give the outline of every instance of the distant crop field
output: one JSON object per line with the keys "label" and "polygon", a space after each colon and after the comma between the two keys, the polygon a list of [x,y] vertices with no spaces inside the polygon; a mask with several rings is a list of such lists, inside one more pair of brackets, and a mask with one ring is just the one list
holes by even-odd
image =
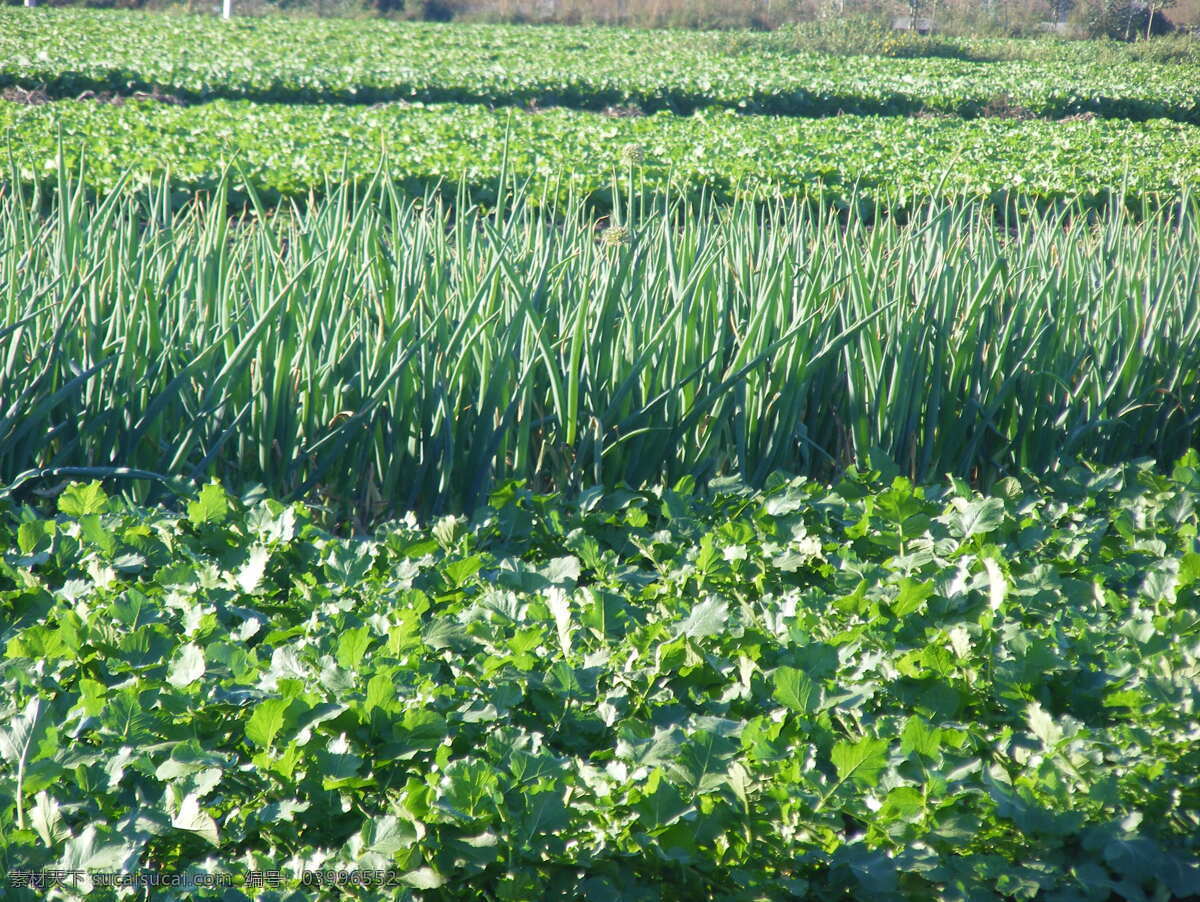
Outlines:
{"label": "distant crop field", "polygon": [[[560,207],[572,193],[610,210],[617,195],[631,191],[690,200],[708,194],[723,200],[777,196],[902,211],[931,198],[962,198],[1037,208],[1066,202],[1097,210],[1113,204],[1167,203],[1200,185],[1200,128],[1167,121],[1081,120],[1063,123],[1033,120],[837,116],[819,119],[738,115],[728,110],[682,116],[616,117],[562,108],[535,112],[457,104],[365,106],[263,104],[224,100],[189,107],[137,100],[118,106],[83,100],[34,105],[0,102],[0,129],[11,137],[11,168],[0,176],[29,185],[54,175],[61,147],[72,170],[84,159],[88,184],[104,190],[128,178],[142,185],[169,175],[178,192],[212,191],[232,164],[240,167],[232,183],[243,201],[247,185],[271,202],[325,192],[340,181],[365,182],[382,168],[400,190],[418,196],[441,185],[452,197],[460,186],[473,201],[495,204],[499,182],[506,173],[523,181],[533,202]],[[633,148],[639,159],[626,162],[625,148]]]}
{"label": "distant crop field", "polygon": [[987,62],[927,58],[833,57],[810,53],[781,53],[763,37],[746,35],[734,43],[726,33],[588,28],[260,19],[225,22],[207,17],[71,10],[26,11],[0,6],[0,84],[44,89],[56,97],[74,97],[85,91],[159,91],[197,102],[219,98],[292,103],[405,101],[557,105],[594,110],[631,103],[646,111],[688,112],[708,105],[776,115],[814,116],[840,113],[902,115],[923,111],[974,117],[999,108],[1052,119],[1088,113],[1105,117],[1200,122],[1199,66],[1130,62],[1116,67],[1089,57],[1086,43],[1040,59]]}

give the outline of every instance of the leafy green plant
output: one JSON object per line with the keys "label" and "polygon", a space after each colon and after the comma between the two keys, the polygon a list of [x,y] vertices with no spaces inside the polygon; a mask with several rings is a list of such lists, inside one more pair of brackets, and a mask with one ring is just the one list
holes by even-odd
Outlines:
{"label": "leafy green plant", "polygon": [[[330,537],[303,506],[232,496],[213,483],[176,510],[130,508],[91,484],[65,487],[53,517],[8,504],[0,518],[0,859],[6,869],[220,871],[236,880],[226,899],[313,895],[317,872],[376,868],[393,883],[354,890],[359,898],[464,900],[596,896],[725,900],[974,897],[1004,899],[1189,897],[1200,891],[1200,761],[1195,753],[1196,687],[1200,680],[1200,458],[1191,452],[1167,476],[1147,464],[1073,469],[1047,481],[1008,478],[986,497],[957,482],[915,486],[884,459],[831,485],[778,476],[759,494],[727,480],[698,495],[687,481],[651,491],[590,489],[567,500],[507,483],[472,520],[395,521],[356,541]],[[86,877],[63,897],[116,898]],[[160,887],[162,900],[211,898],[204,889]],[[253,871],[279,871],[283,886],[253,888]],[[33,900],[32,891],[9,887],[7,899]]]}
{"label": "leafy green plant", "polygon": [[[1096,209],[1127,202],[1136,210],[1143,199],[1169,203],[1196,186],[1200,130],[1176,122],[1067,121],[839,116],[817,119],[794,119],[713,111],[682,117],[666,114],[619,118],[564,109],[522,111],[453,104],[378,107],[278,105],[220,101],[187,108],[142,101],[116,106],[64,101],[34,106],[0,102],[0,128],[11,141],[0,180],[10,184],[58,183],[60,153],[73,180],[82,160],[87,186],[103,190],[126,184],[149,185],[168,177],[180,203],[193,194],[215,192],[233,162],[240,168],[229,186],[236,202],[248,203],[248,188],[259,192],[265,204],[323,193],[333,185],[368,181],[383,168],[400,192],[419,196],[440,185],[465,188],[469,200],[493,206],[501,183],[515,176],[526,184],[530,204],[561,208],[572,193],[606,213],[628,189],[630,171],[620,154],[626,145],[643,147],[647,160],[633,171],[635,190],[676,198],[800,198],[841,207],[882,207],[899,216],[931,199],[989,199],[1002,209],[1077,203]],[[1001,107],[994,96],[979,101],[989,110]],[[1015,97],[1005,97],[1006,110],[1021,109]]]}
{"label": "leafy green plant", "polygon": [[94,198],[70,180],[41,198],[0,198],[0,328],[5,331],[0,376],[0,483],[20,480],[19,493],[45,489],[61,478],[113,475],[141,497],[164,497],[212,474],[238,490],[262,483],[275,497],[316,499],[362,524],[412,508],[426,514],[471,511],[497,482],[520,478],[541,489],[658,482],[736,474],[758,485],[776,468],[825,476],[880,449],[922,481],[947,472],[987,483],[1024,467],[1047,473],[1075,455],[1113,462],[1143,455],[1169,461],[1196,443],[1200,402],[1199,241],[1190,205],[1139,220],[1117,209],[1095,221],[1081,215],[1029,214],[998,230],[983,207],[934,204],[906,220],[841,215],[823,204],[655,204],[615,181],[621,221],[604,231],[578,202],[551,216],[517,196],[494,213],[433,197],[410,200],[385,176],[358,192],[343,185],[322,202],[229,218],[222,198],[235,176],[230,172],[213,201],[171,210],[171,187]]}
{"label": "leafy green plant", "polygon": [[930,35],[921,35],[913,31],[893,31],[880,43],[879,52],[882,56],[907,59],[930,58],[970,59],[970,52],[964,45],[954,39]]}
{"label": "leafy green plant", "polygon": [[869,24],[820,25],[814,50],[801,31],[730,36],[725,33],[547,26],[534,29],[515,26],[321,20],[245,19],[227,23],[209,17],[47,8],[36,15],[0,7],[0,89],[11,85],[44,91],[55,98],[76,98],[85,92],[150,93],[200,102],[221,98],[278,103],[459,103],[546,107],[558,105],[595,111],[632,106],[646,112],[688,113],[710,107],[787,116],[894,115],[930,112],[979,117],[992,97],[1007,94],[1018,105],[1048,119],[1088,112],[1103,117],[1200,123],[1195,73],[1185,62],[1166,65],[1129,53],[1113,66],[1111,50],[1095,42],[996,42],[896,36]]}

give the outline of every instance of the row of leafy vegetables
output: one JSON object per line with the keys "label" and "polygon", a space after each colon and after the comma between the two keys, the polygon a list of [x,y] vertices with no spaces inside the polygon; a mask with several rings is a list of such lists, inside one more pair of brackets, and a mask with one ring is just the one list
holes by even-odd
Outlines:
{"label": "row of leafy vegetables", "polygon": [[0,9],[0,84],[44,89],[59,97],[104,90],[123,93],[157,90],[191,100],[234,98],[279,102],[353,102],[408,101],[560,105],[591,109],[632,103],[645,110],[689,111],[703,106],[720,106],[762,113],[808,116],[840,113],[903,115],[924,111],[976,117],[1016,106],[1033,115],[1055,118],[1087,113],[1140,120],[1162,117],[1200,123],[1195,66],[1130,62],[1118,67],[1075,50],[1048,60],[980,62],[946,59],[896,59],[775,52],[768,40],[743,36],[734,43],[722,34],[571,27],[524,27],[316,20],[242,19],[231,23],[200,16],[151,17],[138,12]]}
{"label": "row of leafy vegetables", "polygon": [[[969,120],[845,116],[819,119],[743,116],[728,111],[626,118],[562,109],[535,112],[470,105],[304,106],[221,101],[186,108],[141,100],[117,106],[85,101],[64,101],[36,106],[0,102],[0,131],[9,138],[6,179],[25,183],[56,178],[60,145],[72,170],[86,156],[86,177],[93,187],[110,188],[128,179],[147,183],[168,174],[180,191],[212,190],[233,161],[241,167],[242,181],[275,200],[325,191],[330,183],[367,179],[382,167],[404,188],[417,195],[439,184],[464,185],[474,200],[492,201],[502,172],[527,180],[532,198],[560,203],[571,193],[611,205],[614,173],[621,177],[618,193],[626,190],[630,166],[636,170],[636,188],[679,196],[792,196],[845,205],[880,203],[897,212],[936,195],[1043,203],[1067,201],[1093,207],[1145,197],[1174,198],[1200,181],[1200,129],[1174,122]],[[630,164],[627,145],[636,145],[636,163]]]}
{"label": "row of leafy vegetables", "polygon": [[[397,521],[367,538],[341,539],[320,528],[317,512],[256,497],[232,498],[213,482],[172,510],[128,507],[95,484],[66,486],[51,516],[8,499],[0,523],[0,643],[5,651],[0,676],[0,865],[9,871],[153,869],[233,874],[227,899],[312,899],[303,872],[360,868],[394,872],[395,886],[362,889],[362,899],[940,899],[1155,900],[1200,895],[1200,457],[1192,451],[1166,474],[1147,464],[1069,471],[1043,483],[1007,478],[986,498],[957,481],[922,489],[888,471],[851,472],[836,486],[775,478],[759,493],[727,481],[646,491],[592,490],[567,500],[507,484],[473,520]],[[254,887],[253,871],[280,871],[281,886]],[[192,899],[192,891],[164,889],[156,899]],[[82,879],[75,894],[111,898]],[[34,899],[33,890],[9,889],[7,899]]]}

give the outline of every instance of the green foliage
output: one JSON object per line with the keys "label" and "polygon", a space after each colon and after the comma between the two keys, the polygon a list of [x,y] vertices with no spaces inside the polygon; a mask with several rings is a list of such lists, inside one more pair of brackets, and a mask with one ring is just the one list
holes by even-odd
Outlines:
{"label": "green foliage", "polygon": [[[1167,477],[1148,465],[1072,470],[1048,482],[1008,479],[988,498],[955,484],[918,486],[879,470],[847,474],[837,486],[775,476],[760,494],[728,481],[699,496],[685,482],[656,491],[592,490],[568,501],[507,484],[472,521],[390,522],[363,540],[337,539],[317,528],[309,509],[223,494],[219,519],[212,485],[173,512],[105,500],[98,513],[80,512],[95,488],[70,486],[54,518],[10,507],[0,519],[0,855],[7,868],[218,870],[235,875],[237,897],[270,900],[301,892],[303,871],[380,869],[394,885],[356,890],[358,899],[700,898],[717,900],[886,898],[1186,898],[1200,891],[1200,761],[1194,747],[1200,673],[1200,458],[1192,451]],[[247,593],[241,573],[260,552],[268,559],[256,591]],[[280,870],[281,889],[243,883],[249,870]],[[24,548],[28,525],[54,540],[40,557]],[[155,898],[184,902],[210,891],[162,887]],[[82,883],[88,899],[114,899],[114,891]],[[112,543],[101,547],[84,528],[91,521]],[[33,902],[31,891],[10,887],[5,898]]]}
{"label": "green foliage", "polygon": [[921,35],[914,31],[896,30],[882,19],[848,15],[801,22],[777,29],[768,35],[740,34],[729,39],[727,46],[731,51],[752,55],[766,51],[794,55],[801,64],[812,59],[813,54],[858,57],[856,63],[868,66],[879,65],[863,57],[886,57],[912,59],[937,58],[971,60],[986,56],[976,47],[958,40],[938,35]]}
{"label": "green foliage", "polygon": [[[688,112],[714,106],[749,112],[802,116],[937,113],[979,117],[996,96],[1008,96],[1013,105],[1050,119],[1091,112],[1102,117],[1200,122],[1195,70],[1187,65],[1162,65],[1129,55],[1116,67],[1102,48],[1086,43],[1034,54],[1035,59],[991,58],[998,44],[892,34],[870,24],[823,25],[813,51],[794,32],[728,34],[561,26],[536,27],[320,20],[242,19],[227,23],[211,17],[48,9],[35,14],[0,7],[0,87],[44,88],[52,97],[73,98],[86,91],[158,92],[200,102],[218,98],[287,103],[459,102],[492,105],[558,105],[593,110],[632,106],[644,111]],[[1037,48],[1035,42],[1007,42],[1006,47]]]}
{"label": "green foliage", "polygon": [[866,16],[843,15],[787,24],[766,34],[740,32],[728,35],[725,46],[729,51],[750,55],[765,51],[801,55],[807,53],[841,56],[867,56],[878,55],[881,46],[892,30],[883,18]]}
{"label": "green foliage", "polygon": [[1124,0],[1086,0],[1077,12],[1076,17],[1085,34],[1092,38],[1104,38],[1121,41],[1132,41],[1142,38],[1170,33],[1171,23],[1162,12],[1162,7],[1170,4],[1156,1],[1152,5]]}
{"label": "green foliage", "polygon": [[[220,200],[171,211],[167,192],[97,198],[68,187],[35,201],[8,197],[0,202],[0,323],[8,330],[0,372],[0,485],[20,480],[17,497],[70,475],[134,477],[112,484],[143,499],[215,476],[239,494],[263,485],[276,497],[319,499],[334,515],[360,526],[413,508],[426,515],[474,510],[497,482],[519,479],[540,490],[737,476],[760,485],[775,468],[823,476],[890,457],[894,474],[925,481],[945,472],[989,483],[1023,467],[1049,472],[1074,455],[1114,462],[1143,455],[1169,461],[1196,444],[1200,406],[1200,235],[1192,207],[1144,217],[1029,214],[997,230],[986,207],[935,205],[915,210],[907,222],[799,204],[661,206],[616,194],[630,239],[618,247],[605,244],[588,209],[575,204],[559,219],[511,198],[499,214],[404,197],[384,179],[360,195],[341,187],[322,203],[229,219]],[[109,500],[97,483],[64,494],[61,504],[99,548],[115,543],[99,526]],[[213,483],[185,508],[186,517],[217,547],[233,499]],[[997,514],[994,501],[956,509],[952,531],[972,541],[990,542]],[[880,498],[904,540],[926,528],[919,501],[898,490]],[[57,536],[30,522],[17,531],[21,552],[35,557],[51,550]],[[238,573],[243,591],[256,593],[269,583],[270,563],[260,550]],[[361,576],[372,567],[370,556],[333,556],[322,563],[333,579]],[[456,544],[461,524],[448,517],[432,533],[441,548]],[[469,556],[446,568],[458,585],[483,566]],[[916,583],[903,603],[919,606],[926,596]],[[807,559],[788,551],[787,566],[803,567]]]}
{"label": "green foliage", "polygon": [[1195,65],[1200,63],[1200,37],[1192,33],[1175,33],[1169,36],[1160,37],[1154,40],[1112,45],[1115,51],[1125,54],[1127,58],[1156,63],[1179,63]]}
{"label": "green foliage", "polygon": [[970,59],[970,51],[961,43],[953,39],[932,35],[921,35],[913,31],[894,31],[882,40],[879,50],[881,56],[905,59],[936,58],[957,59]]}
{"label": "green foliage", "polygon": [[[177,19],[0,10],[0,85],[177,94],[204,106],[0,103],[11,150],[0,207],[0,721],[0,860],[7,869],[281,871],[287,886],[225,893],[272,902],[309,896],[303,872],[378,868],[392,884],[353,891],[362,900],[625,899],[1162,899],[1200,895],[1200,763],[1195,750],[1200,678],[1200,456],[1189,450],[1167,477],[1155,468],[1195,446],[1200,419],[1200,268],[1194,128],[1178,123],[742,117],[733,110],[791,114],[1027,111],[1197,121],[1197,100],[1187,64],[1112,72],[1095,57],[978,65],[976,47],[885,36],[871,52],[914,59],[817,57],[764,36],[730,48],[711,35]],[[599,109],[614,104],[697,115],[603,116],[543,104]],[[154,898],[191,902],[212,892],[161,888]],[[840,477],[834,486],[780,476],[781,469]],[[130,506],[171,492],[172,508]],[[87,898],[117,898],[83,878]],[[26,505],[57,496],[55,515]]]}
{"label": "green foliage", "polygon": [[[880,204],[899,214],[932,197],[967,197],[1007,204],[1044,205],[1077,200],[1094,209],[1143,197],[1172,199],[1199,183],[1195,163],[1200,150],[1200,129],[1174,122],[1074,121],[836,116],[816,119],[737,115],[730,111],[620,118],[562,108],[535,112],[459,105],[301,106],[219,101],[190,108],[136,101],[117,107],[73,100],[34,106],[0,102],[0,130],[10,134],[9,164],[0,178],[28,186],[70,176],[86,158],[83,176],[89,186],[102,190],[129,183],[148,185],[168,178],[178,204],[194,193],[228,191],[235,202],[248,203],[248,190],[258,190],[265,204],[329,192],[332,185],[367,182],[382,169],[399,192],[418,196],[441,185],[466,189],[468,199],[492,206],[505,175],[527,181],[529,203],[561,208],[572,193],[606,213],[630,191],[684,199],[789,196],[841,206]],[[622,149],[630,144],[643,148],[644,162],[630,166]],[[622,246],[629,234],[617,230],[609,239]],[[68,172],[59,172],[60,147]]]}

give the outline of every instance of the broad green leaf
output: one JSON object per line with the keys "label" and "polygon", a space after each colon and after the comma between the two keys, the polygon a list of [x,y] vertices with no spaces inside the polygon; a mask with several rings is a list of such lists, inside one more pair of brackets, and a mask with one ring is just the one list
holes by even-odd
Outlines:
{"label": "broad green leaf", "polygon": [[1054,719],[1038,702],[1033,702],[1026,708],[1026,718],[1031,731],[1041,742],[1048,751],[1054,750],[1063,738],[1063,732]]}
{"label": "broad green leaf", "polygon": [[156,768],[155,777],[160,780],[173,780],[208,770],[226,768],[230,765],[227,757],[217,753],[205,751],[195,738],[177,745],[172,749],[170,757]]}
{"label": "broad green leaf", "polygon": [[730,760],[738,748],[738,744],[712,731],[705,731],[689,738],[669,768],[669,772],[679,786],[693,794],[710,792],[724,785],[727,781]]}
{"label": "broad green leaf", "polygon": [[953,652],[960,660],[968,660],[971,654],[972,646],[970,635],[965,628],[960,625],[954,627],[948,632],[947,637]]}
{"label": "broad green leaf", "polygon": [[109,690],[107,703],[100,716],[102,722],[113,737],[123,745],[135,745],[153,740],[156,723],[155,716],[143,706],[143,699],[136,690],[127,688],[117,691]]}
{"label": "broad green leaf", "polygon": [[90,716],[97,716],[104,710],[107,688],[102,683],[85,677],[79,680],[80,695],[78,705]]}
{"label": "broad green leaf", "polygon": [[354,670],[358,668],[371,642],[371,631],[369,627],[364,626],[343,631],[338,640],[336,657],[339,665],[348,670]]}
{"label": "broad green leaf", "polygon": [[418,842],[424,834],[424,827],[420,829],[410,821],[391,815],[386,815],[372,820],[365,825],[361,834],[365,849],[389,857],[400,851],[411,847]]}
{"label": "broad green leaf", "polygon": [[908,578],[902,578],[899,582],[899,591],[896,599],[892,606],[892,613],[897,617],[904,617],[916,611],[934,594],[935,588],[932,581],[917,582]]}
{"label": "broad green leaf", "polygon": [[10,719],[6,728],[0,728],[0,753],[8,765],[16,770],[23,769],[32,756],[34,740],[42,713],[42,700],[35,696],[29,700],[20,714]]}
{"label": "broad green leaf", "polygon": [[409,885],[417,889],[428,890],[436,890],[445,885],[448,880],[431,867],[422,867],[401,875],[400,879]]}
{"label": "broad green leaf", "polygon": [[260,823],[269,824],[277,822],[293,822],[298,814],[302,814],[311,808],[311,803],[307,801],[299,801],[289,799],[270,803],[257,812],[257,818]]}
{"label": "broad green leaf", "polygon": [[652,768],[667,764],[673,760],[685,737],[680,729],[673,727],[656,729],[651,737],[646,738],[630,736],[624,736],[617,742],[616,755],[628,761],[634,766],[641,766]]}
{"label": "broad green leaf", "polygon": [[250,741],[263,748],[269,748],[285,724],[287,711],[291,703],[289,699],[273,698],[259,703],[247,721],[245,729],[246,736]]}
{"label": "broad green leaf", "polygon": [[372,709],[379,707],[388,710],[394,707],[397,697],[396,677],[394,671],[390,670],[378,673],[371,677],[367,684],[363,706],[365,711],[369,713]]}
{"label": "broad green leaf", "polygon": [[531,839],[544,835],[550,835],[566,826],[570,818],[569,812],[563,801],[561,792],[553,790],[547,790],[524,795],[523,821],[520,828],[523,835],[527,836]]}
{"label": "broad green leaf", "polygon": [[363,542],[335,542],[329,546],[325,569],[331,580],[349,586],[355,586],[367,578],[374,561],[374,550],[371,543]]}
{"label": "broad green leaf", "polygon": [[560,584],[568,586],[572,586],[579,580],[581,573],[580,563],[579,559],[573,556],[564,556],[550,560],[544,572],[546,579],[552,584]]}
{"label": "broad green leaf", "polygon": [[941,730],[930,725],[919,716],[913,715],[908,718],[901,735],[901,752],[906,755],[914,752],[931,759],[937,757],[940,751],[942,741]]}
{"label": "broad green leaf", "polygon": [[70,517],[80,518],[87,515],[101,513],[107,509],[108,498],[99,481],[94,481],[86,485],[77,483],[70,484],[58,498],[58,506],[60,513]]}
{"label": "broad green leaf", "polygon": [[[88,514],[78,518],[81,533],[85,540],[98,547],[105,555],[111,555],[117,547],[117,537],[103,525],[99,514]],[[119,558],[121,570],[135,571],[143,565],[145,560],[136,555],[123,555]],[[118,566],[118,561],[113,561],[114,568]]]}
{"label": "broad green leaf", "polygon": [[443,571],[453,586],[461,586],[471,577],[480,571],[484,565],[484,559],[479,555],[473,555],[465,558],[449,562],[444,565]]}
{"label": "broad green leaf", "polygon": [[1152,600],[1165,600],[1173,602],[1175,598],[1179,579],[1180,561],[1173,559],[1166,559],[1157,562],[1146,570],[1141,587],[1141,593]]}
{"label": "broad green leaf", "polygon": [[442,517],[433,524],[431,531],[440,546],[444,549],[451,549],[456,538],[460,533],[463,518],[448,515]]}
{"label": "broad green leaf", "polygon": [[555,588],[546,591],[546,604],[553,616],[560,649],[564,658],[569,658],[571,653],[573,628],[572,606],[566,593],[562,589]]}
{"label": "broad green leaf", "polygon": [[874,739],[867,737],[855,742],[840,741],[834,744],[831,756],[839,781],[852,781],[865,786],[874,786],[882,770],[887,766],[889,742],[884,739]]}
{"label": "broad green leaf", "polygon": [[448,767],[440,784],[437,805],[459,822],[496,819],[499,815],[500,794],[497,776],[486,762],[479,760],[458,760]]}
{"label": "broad green leaf", "polygon": [[69,834],[63,823],[60,806],[58,802],[44,791],[39,791],[35,797],[33,807],[30,812],[30,822],[47,848],[55,846]]}
{"label": "broad green leaf", "polygon": [[996,529],[1003,523],[1005,514],[1004,501],[994,497],[974,501],[958,498],[951,500],[955,510],[949,515],[948,524],[955,535],[965,540],[977,535],[985,534]]}
{"label": "broad green leaf", "polygon": [[910,786],[900,786],[889,791],[880,812],[881,816],[885,819],[899,818],[904,819],[912,818],[925,810],[925,803],[920,791]]}
{"label": "broad green leaf", "polygon": [[689,638],[700,639],[720,634],[726,630],[728,623],[728,603],[717,598],[710,597],[696,605],[685,620],[680,624],[679,634]]}
{"label": "broad green leaf", "polygon": [[187,503],[187,516],[193,526],[198,527],[213,524],[218,524],[224,521],[228,515],[230,510],[228,498],[223,488],[217,483],[209,483],[202,488],[196,500]]}
{"label": "broad green leaf", "polygon": [[205,672],[205,663],[203,650],[197,645],[193,643],[188,643],[180,648],[169,669],[167,679],[168,683],[178,688],[185,688],[191,685],[201,678]]}
{"label": "broad green leaf", "polygon": [[1141,883],[1156,876],[1162,865],[1162,857],[1160,847],[1151,837],[1130,837],[1128,838],[1115,838],[1106,844],[1103,850],[1104,860],[1118,875],[1131,879],[1136,883]]}
{"label": "broad green leaf", "polygon": [[329,742],[325,750],[317,752],[317,761],[323,780],[323,786],[327,789],[354,787],[359,780],[359,775],[365,762],[364,758],[354,752],[354,748],[343,733]]}
{"label": "broad green leaf", "polygon": [[36,520],[21,523],[17,532],[18,547],[22,554],[28,555],[34,553],[42,543],[50,537],[51,532],[49,522],[41,520]]}
{"label": "broad green leaf", "polygon": [[1178,577],[1179,582],[1178,589],[1183,589],[1195,583],[1200,582],[1200,551],[1185,553],[1180,562]]}
{"label": "broad green leaf", "polygon": [[648,782],[649,793],[636,806],[639,821],[645,825],[648,830],[657,831],[673,824],[693,810],[692,806],[688,804],[676,787],[662,777],[661,772],[655,771]]}
{"label": "broad green leaf", "polygon": [[270,552],[266,547],[256,546],[250,552],[248,560],[239,570],[237,576],[237,584],[245,594],[253,594],[258,588],[262,580],[267,564],[270,559]]}
{"label": "broad green leaf", "polygon": [[802,670],[781,665],[774,673],[772,679],[774,689],[772,694],[774,698],[793,711],[804,714],[814,712],[820,708],[821,692],[819,688]]}
{"label": "broad green leaf", "polygon": [[199,800],[195,794],[190,794],[185,797],[180,805],[178,812],[172,820],[172,825],[179,829],[194,833],[202,837],[214,846],[219,846],[219,837],[217,825],[214,819],[202,809]]}
{"label": "broad green leaf", "polygon": [[109,839],[101,837],[99,829],[94,825],[86,825],[80,834],[67,841],[63,855],[56,864],[61,869],[85,871],[125,871],[139,852],[141,843],[123,842],[115,838]]}

